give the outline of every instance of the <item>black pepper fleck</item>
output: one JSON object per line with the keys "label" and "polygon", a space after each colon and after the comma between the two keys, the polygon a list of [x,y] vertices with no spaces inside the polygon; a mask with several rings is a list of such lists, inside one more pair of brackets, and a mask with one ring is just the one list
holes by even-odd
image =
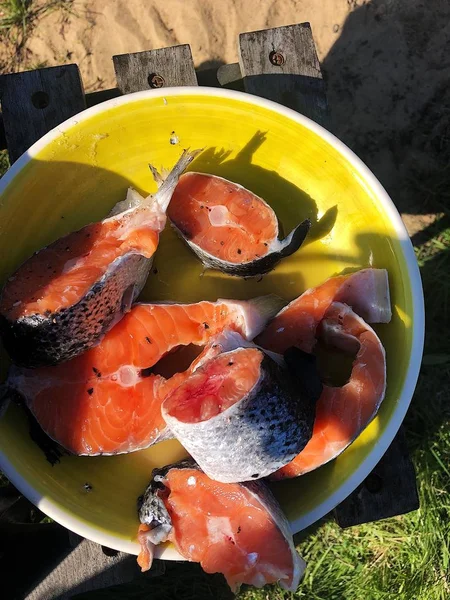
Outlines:
{"label": "black pepper fleck", "polygon": [[93,388],[89,388],[87,391],[89,395],[93,395],[92,394],[94,390]]}

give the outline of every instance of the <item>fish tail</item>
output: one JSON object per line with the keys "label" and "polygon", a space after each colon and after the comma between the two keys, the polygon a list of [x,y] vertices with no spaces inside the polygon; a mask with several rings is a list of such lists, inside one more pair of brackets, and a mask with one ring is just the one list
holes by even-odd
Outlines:
{"label": "fish tail", "polygon": [[152,165],[148,165],[159,187],[157,193],[151,197],[151,205],[153,206],[157,205],[159,210],[164,213],[166,212],[179,178],[186,168],[203,149],[199,149],[192,151],[185,149],[177,162],[164,181],[163,182],[161,176],[158,172]]}

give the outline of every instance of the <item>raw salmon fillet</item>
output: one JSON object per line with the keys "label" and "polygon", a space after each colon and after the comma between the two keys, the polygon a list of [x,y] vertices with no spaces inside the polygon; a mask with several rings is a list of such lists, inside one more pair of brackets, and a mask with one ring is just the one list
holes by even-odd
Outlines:
{"label": "raw salmon fillet", "polygon": [[168,216],[178,233],[207,267],[217,269],[232,275],[247,276],[260,275],[269,271],[283,258],[298,250],[307,235],[311,224],[308,219],[302,222],[283,240],[278,239],[279,231],[278,220],[273,210],[265,201],[241,186],[217,176],[202,173],[188,172],[181,177],[174,192],[168,211]]}
{"label": "raw salmon fillet", "polygon": [[324,338],[330,343],[343,349],[358,348],[357,354],[353,364],[349,381],[341,387],[332,387],[325,385],[317,403],[313,434],[306,446],[293,461],[275,473],[272,479],[281,479],[299,476],[315,469],[335,458],[348,447],[374,418],[384,398],[386,389],[386,360],[383,345],[373,329],[346,305],[339,303],[333,303],[327,312],[321,324]]}
{"label": "raw salmon fillet", "polygon": [[162,406],[162,414],[168,426],[176,437],[207,475],[217,481],[228,483],[260,479],[269,475],[292,460],[305,446],[311,437],[315,410],[314,404],[300,393],[297,382],[289,372],[255,346],[245,347],[240,342],[236,349],[222,352],[199,366],[167,397]]}
{"label": "raw salmon fillet", "polygon": [[155,545],[168,540],[172,541],[182,556],[189,560],[199,562],[206,573],[223,573],[231,589],[236,592],[243,583],[258,587],[277,582],[285,589],[295,591],[305,568],[305,563],[295,550],[288,522],[272,494],[262,481],[237,484],[223,484],[210,479],[191,461],[184,461],[178,464],[155,470],[151,482],[139,503],[139,516],[141,523],[138,536],[142,548],[137,561],[143,571],[150,569]]}
{"label": "raw salmon fillet", "polygon": [[324,386],[316,407],[316,413],[312,437],[305,447],[294,460],[270,477],[276,479],[294,477],[315,469],[336,457],[358,436],[374,417],[385,395],[386,383],[386,362],[384,349],[377,335],[366,322],[388,323],[392,316],[387,270],[368,268],[351,274],[332,277],[320,285],[307,291],[282,309],[262,333],[254,341],[273,352],[284,353],[294,346],[307,353],[313,352],[319,333],[331,344],[343,350],[357,353],[349,382],[342,387]]}
{"label": "raw salmon fillet", "polygon": [[125,313],[144,286],[159,239],[159,234],[165,228],[167,207],[180,174],[198,153],[185,151],[156,194],[144,198],[130,189],[126,200],[116,205],[111,216],[98,223],[91,224],[56,241],[33,255],[9,278],[1,293],[0,306],[0,331],[4,345],[14,362],[27,367],[57,364],[76,356],[95,344]]}
{"label": "raw salmon fillet", "polygon": [[184,305],[170,304],[138,304],[109,332],[97,346],[71,360],[53,367],[31,369],[12,367],[6,385],[21,396],[47,435],[73,454],[90,455],[126,453],[144,448],[170,435],[161,414],[161,403],[186,377],[190,370],[189,364],[182,367],[182,372],[169,373],[165,378],[158,370],[159,361],[166,363],[176,371],[177,349],[193,344],[202,347],[212,338],[226,329],[231,329],[250,339],[262,330],[267,321],[280,306],[279,299],[269,296],[247,301],[235,301],[223,300]]}
{"label": "raw salmon fillet", "polygon": [[262,334],[255,339],[255,343],[273,352],[284,353],[288,348],[295,346],[306,352],[311,353],[316,343],[316,330],[327,311],[333,302],[343,302],[353,307],[356,313],[369,323],[388,323],[392,317],[390,302],[388,275],[386,269],[378,269],[368,268],[350,274],[331,277],[322,284],[306,291],[281,310],[269,324]]}

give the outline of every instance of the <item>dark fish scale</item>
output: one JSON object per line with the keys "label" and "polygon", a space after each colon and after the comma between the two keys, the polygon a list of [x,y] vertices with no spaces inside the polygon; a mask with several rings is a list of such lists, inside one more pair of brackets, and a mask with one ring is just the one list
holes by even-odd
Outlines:
{"label": "dark fish scale", "polygon": [[122,300],[132,286],[131,301],[137,297],[144,285],[153,260],[135,253],[129,253],[115,260],[101,279],[95,283],[77,304],[48,315],[35,315],[24,317],[12,322],[0,313],[0,331],[5,348],[15,363],[21,366],[32,368],[47,365],[53,365],[70,359],[96,344],[102,336],[122,314]]}
{"label": "dark fish scale", "polygon": [[289,256],[298,250],[303,243],[311,226],[311,221],[306,219],[296,227],[293,233],[291,241],[283,248],[279,251],[271,252],[263,257],[250,262],[236,263],[232,263],[218,258],[206,252],[197,245],[190,241],[184,232],[172,222],[172,225],[177,233],[181,238],[200,259],[205,267],[218,270],[233,276],[248,277],[260,276],[269,272],[284,258]]}
{"label": "dark fish scale", "polygon": [[[260,478],[265,477],[287,464],[303,449],[311,437],[315,414],[315,403],[299,394],[297,381],[284,369],[267,356],[264,356],[260,369],[260,379],[248,395],[221,413],[208,420],[196,423],[183,423],[166,412],[163,405],[163,414],[170,429],[206,474],[213,479],[226,483],[249,481],[256,472]],[[276,436],[270,427],[273,423],[276,428]],[[232,423],[229,417],[234,417]]]}
{"label": "dark fish scale", "polygon": [[[16,364],[30,368],[47,365],[52,365],[69,360],[99,342],[100,338],[130,309],[132,304],[144,286],[153,261],[136,252],[131,251],[112,262],[104,274],[77,303],[47,316],[37,314],[11,321],[4,315],[0,315],[0,333],[6,350]],[[163,181],[154,168],[150,166],[154,177],[158,179],[159,188],[153,199],[153,203],[158,196],[158,209],[162,216],[166,210],[181,174],[192,161],[202,150],[198,149],[192,151],[184,150],[173,168]],[[116,204],[108,217],[119,215],[130,208],[130,201],[126,199]],[[137,204],[131,201],[131,208],[141,205],[148,205],[148,199],[141,198]],[[96,236],[101,229],[101,223],[94,227]]]}

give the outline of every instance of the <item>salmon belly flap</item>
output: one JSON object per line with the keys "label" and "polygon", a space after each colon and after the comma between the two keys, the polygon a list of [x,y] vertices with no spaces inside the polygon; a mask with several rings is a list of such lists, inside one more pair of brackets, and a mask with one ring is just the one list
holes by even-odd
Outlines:
{"label": "salmon belly flap", "polygon": [[[325,343],[342,351],[356,354],[348,382],[342,386],[333,387],[325,385],[317,403],[312,438],[293,461],[272,475],[271,479],[280,479],[298,476],[313,470],[335,458],[356,439],[375,416],[384,398],[386,389],[386,358],[382,342],[366,320],[373,323],[387,323],[392,317],[387,272],[383,269],[368,268],[354,273],[331,278],[316,288],[308,290],[298,298],[294,300],[277,315],[254,341],[262,346],[276,352],[283,352],[292,347],[296,347],[307,353],[313,352],[318,338],[322,338]],[[296,369],[295,364],[291,364],[291,369]]]}

